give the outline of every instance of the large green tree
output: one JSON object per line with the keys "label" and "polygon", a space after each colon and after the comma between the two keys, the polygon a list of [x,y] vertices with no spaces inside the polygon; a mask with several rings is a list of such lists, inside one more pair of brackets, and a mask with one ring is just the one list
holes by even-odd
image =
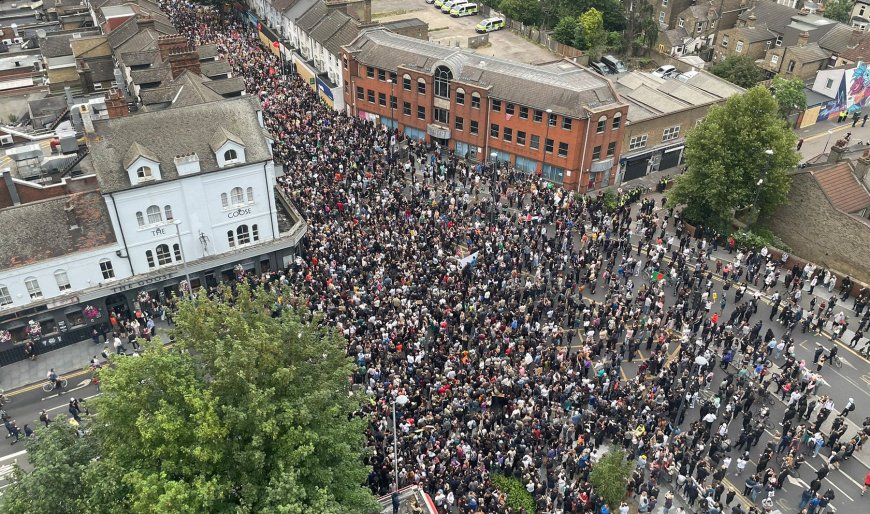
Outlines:
{"label": "large green tree", "polygon": [[604,28],[603,14],[595,8],[591,8],[579,16],[578,21],[583,33],[585,46],[580,48],[596,58],[607,41],[607,33]]}
{"label": "large green tree", "polygon": [[633,462],[626,461],[624,450],[612,450],[605,454],[593,465],[589,477],[589,481],[593,486],[593,490],[610,506],[611,512],[615,512],[626,494],[628,481],[634,468]]}
{"label": "large green tree", "polygon": [[745,55],[732,55],[717,63],[710,67],[710,72],[739,86],[747,89],[753,87],[764,78],[762,70],[755,66],[754,60],[750,57]]}
{"label": "large green tree", "polygon": [[529,25],[536,25],[540,23],[542,15],[540,2],[534,1],[530,2],[526,0],[501,0],[498,4],[498,9],[506,16],[516,21]]}
{"label": "large green tree", "polygon": [[[77,502],[78,512],[125,514],[229,512],[238,513],[370,513],[376,504],[364,484],[368,471],[363,461],[365,419],[353,416],[363,398],[349,392],[348,378],[353,369],[340,336],[322,327],[306,313],[283,308],[277,295],[240,287],[234,298],[206,299],[183,302],[177,315],[176,344],[171,351],[154,343],[138,358],[120,357],[112,368],[102,371],[102,396],[95,401],[99,415],[90,422],[85,440],[98,457],[80,477],[80,486],[60,492]],[[58,512],[22,502],[13,511],[27,513]],[[32,473],[9,489],[33,490],[36,478]],[[61,459],[65,449],[52,450]]]}
{"label": "large green tree", "polygon": [[799,78],[789,79],[780,76],[776,76],[772,81],[770,86],[772,93],[778,104],[780,113],[784,118],[788,118],[792,114],[802,111],[806,108],[806,98],[804,82]]}
{"label": "large green tree", "polygon": [[854,4],[853,0],[828,0],[824,5],[824,16],[831,19],[844,23],[848,23],[851,17],[851,12]]}
{"label": "large green tree", "polygon": [[[799,155],[795,150],[796,137],[779,114],[779,106],[767,88],[758,86],[741,95],[734,95],[723,104],[713,107],[697,127],[687,133],[684,152],[687,171],[677,178],[675,186],[669,191],[668,198],[670,206],[684,206],[683,215],[689,222],[702,224],[721,230],[726,230],[735,211],[750,208],[758,194],[760,215],[768,214],[787,201],[790,183],[788,171],[799,163]],[[758,183],[766,169],[767,174],[759,188]],[[767,157],[766,150],[772,150],[772,155]]]}
{"label": "large green tree", "polygon": [[623,32],[623,45],[629,55],[642,48],[648,50],[653,47],[658,37],[658,23],[655,17],[655,11],[651,3],[644,1],[639,1],[635,2],[624,2],[624,9],[625,29]]}

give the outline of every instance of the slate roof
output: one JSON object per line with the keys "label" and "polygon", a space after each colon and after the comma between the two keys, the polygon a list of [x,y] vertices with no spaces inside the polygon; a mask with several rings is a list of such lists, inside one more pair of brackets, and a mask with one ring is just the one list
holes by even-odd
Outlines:
{"label": "slate roof", "polygon": [[350,22],[351,18],[340,11],[334,10],[322,19],[308,34],[314,40],[322,45],[336,33],[346,24]]}
{"label": "slate roof", "polygon": [[131,52],[120,54],[120,60],[128,67],[144,65],[152,65],[160,62],[160,55],[159,50],[155,49],[147,50]]}
{"label": "slate roof", "polygon": [[870,59],[870,35],[864,34],[861,38],[856,46],[846,49],[838,54],[840,57],[849,61],[856,62],[862,59]]}
{"label": "slate roof", "polygon": [[294,0],[294,2],[284,11],[285,17],[294,22],[297,20],[314,5],[321,2],[319,0]]}
{"label": "slate roof", "polygon": [[225,79],[212,80],[204,82],[203,85],[220,95],[225,95],[235,93],[240,93],[245,91],[245,83],[243,78],[238,76]]}
{"label": "slate roof", "polygon": [[490,95],[494,98],[543,109],[550,108],[556,113],[578,118],[586,118],[588,114],[583,107],[596,108],[623,104],[608,80],[586,69],[567,61],[559,61],[543,66],[530,65],[478,54],[392,33],[382,28],[364,30],[357,39],[345,47],[360,63],[391,71],[397,71],[398,65],[432,74],[436,65],[443,64],[451,68],[456,80],[490,88]]}
{"label": "slate roof", "polygon": [[196,52],[199,54],[200,60],[213,59],[219,55],[218,47],[214,44],[204,44],[196,48]]}
{"label": "slate roof", "polygon": [[203,75],[210,78],[228,74],[231,73],[232,69],[229,63],[225,60],[221,59],[216,61],[209,61],[201,63],[200,68]]}
{"label": "slate roof", "polygon": [[356,22],[352,20],[350,22],[345,24],[331,37],[324,43],[321,43],[327,51],[333,55],[339,55],[342,47],[351,43],[360,33],[360,29]]}
{"label": "slate roof", "polygon": [[271,3],[273,8],[278,12],[282,12],[292,5],[296,0],[272,0]]}
{"label": "slate roof", "polygon": [[130,147],[125,155],[122,163],[124,168],[129,168],[138,158],[144,158],[154,162],[159,162],[154,153],[147,148],[139,144],[134,142]]}
{"label": "slate roof", "polygon": [[672,47],[682,46],[685,39],[688,38],[688,34],[684,27],[679,27],[664,31],[664,35],[667,40]]}
{"label": "slate roof", "polygon": [[82,38],[92,35],[99,36],[99,29],[91,28],[85,28],[77,31],[62,33],[49,33],[45,38],[40,40],[40,47],[42,55],[47,58],[67,56],[73,54],[70,42],[76,33],[80,34]]}
{"label": "slate roof", "polygon": [[106,59],[92,60],[87,61],[87,64],[91,71],[91,77],[94,82],[105,82],[115,80],[115,65],[111,58]]}
{"label": "slate roof", "polygon": [[161,183],[179,178],[174,162],[174,156],[195,152],[199,157],[203,174],[220,169],[209,145],[217,128],[223,128],[233,134],[239,135],[244,144],[247,163],[263,162],[271,159],[262,128],[259,124],[257,113],[261,108],[256,96],[246,96],[151,112],[105,120],[94,120],[94,133],[87,135],[90,151],[88,164],[84,166],[93,170],[99,182],[101,191],[105,193],[146,186],[132,186],[122,161],[133,144],[137,143],[151,150],[160,165]]}
{"label": "slate roof", "polygon": [[849,162],[841,162],[829,167],[810,172],[834,207],[849,214],[856,213],[866,208],[870,208],[870,195],[864,187],[857,179],[852,171]]}
{"label": "slate roof", "polygon": [[180,76],[162,86],[140,92],[140,97],[143,103],[143,109],[150,112],[160,110],[164,108],[175,108],[222,100],[221,96],[211,89],[204,85],[208,80],[186,69]]}
{"label": "slate roof", "polygon": [[308,9],[298,20],[296,24],[303,32],[310,35],[312,29],[326,17],[329,12],[329,8],[322,2],[317,2]]}
{"label": "slate roof", "polygon": [[[820,47],[835,53],[839,54],[847,50],[850,45],[852,37],[853,29],[846,25],[839,23],[821,37],[818,42]],[[862,40],[864,36],[862,32]]]}
{"label": "slate roof", "polygon": [[744,21],[748,21],[749,16],[753,14],[757,17],[756,26],[765,25],[771,30],[779,34],[783,34],[785,26],[791,23],[791,18],[799,13],[797,9],[783,5],[778,4],[770,0],[759,0],[754,8],[747,10],[740,14],[738,18]]}
{"label": "slate roof", "polygon": [[736,28],[734,34],[735,41],[737,40],[741,40],[748,44],[775,39],[777,37],[775,33],[763,26],[756,26],[751,28],[749,27]]}
{"label": "slate roof", "polygon": [[230,141],[240,145],[244,146],[244,142],[237,136],[221,126],[214,134],[209,144],[210,148],[216,153],[226,142]]}
{"label": "slate roof", "polygon": [[140,85],[154,83],[162,83],[171,80],[171,70],[169,65],[162,65],[157,67],[148,68],[140,70],[134,70],[130,72],[130,78],[133,83]]}
{"label": "slate roof", "polygon": [[0,270],[10,269],[111,244],[116,241],[106,204],[99,191],[91,191],[35,202],[26,203],[0,210],[0,227],[19,227],[15,230],[5,230],[0,242]]}
{"label": "slate roof", "polygon": [[62,95],[52,96],[31,100],[28,101],[28,109],[32,117],[39,117],[58,114],[67,107],[66,97]]}
{"label": "slate roof", "polygon": [[811,43],[804,46],[792,46],[787,49],[790,58],[794,58],[803,63],[814,62],[830,58],[830,53],[820,47],[818,43]]}

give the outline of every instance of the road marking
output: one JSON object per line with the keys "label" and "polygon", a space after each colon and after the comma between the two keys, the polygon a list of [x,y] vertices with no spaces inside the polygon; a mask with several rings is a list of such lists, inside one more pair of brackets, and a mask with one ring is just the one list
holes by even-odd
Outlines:
{"label": "road marking", "polygon": [[0,457],[0,462],[16,458],[27,453],[26,449],[6,456]]}
{"label": "road marking", "polygon": [[41,401],[43,401],[58,397],[64,395],[68,394],[86,387],[91,383],[90,379],[83,381],[77,386],[57,394],[52,395],[47,397],[41,398]]}
{"label": "road marking", "polygon": [[846,365],[853,369],[853,370],[857,370],[857,367],[850,362],[846,359],[844,357],[840,357],[841,362]]}
{"label": "road marking", "polygon": [[[827,131],[815,135],[804,138],[804,142],[811,141],[823,137],[828,136]],[[853,128],[848,124],[841,126],[837,126],[831,129],[829,129],[833,132],[839,132]]]}
{"label": "road marking", "polygon": [[[41,388],[44,384],[44,381],[40,381],[33,384],[28,385],[5,393],[5,396],[15,396],[27,392]],[[61,375],[60,378],[69,380],[75,378],[82,376],[92,371],[89,368],[74,372],[65,375]]]}
{"label": "road marking", "polygon": [[735,498],[744,505],[748,507],[754,505],[751,501],[742,494],[743,490],[739,488],[727,478],[723,478],[722,482],[728,487],[736,491]]}
{"label": "road marking", "polygon": [[[43,409],[47,412],[48,412],[68,407],[67,403],[61,405],[45,409]],[[99,396],[99,393],[95,394],[81,399],[83,400],[88,400],[93,398]]]}

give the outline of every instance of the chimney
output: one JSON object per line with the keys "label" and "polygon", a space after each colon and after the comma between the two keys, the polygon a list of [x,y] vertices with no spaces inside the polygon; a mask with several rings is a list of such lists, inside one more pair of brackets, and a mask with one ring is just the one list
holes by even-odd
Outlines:
{"label": "chimney", "polygon": [[129,113],[129,109],[128,104],[123,92],[117,88],[111,88],[109,92],[106,95],[106,105],[109,118],[112,119],[127,116]]}
{"label": "chimney", "polygon": [[11,199],[14,205],[20,205],[21,203],[20,197],[18,193],[17,188],[11,175],[10,168],[5,168],[2,173],[5,184],[8,191]]}
{"label": "chimney", "polygon": [[172,78],[175,79],[179,76],[187,69],[196,75],[201,75],[201,68],[198,53],[192,50],[186,50],[184,51],[176,51],[169,54],[168,59],[170,66]]}
{"label": "chimney", "polygon": [[870,150],[866,150],[863,154],[854,164],[854,171],[860,181],[866,183],[870,182]]}
{"label": "chimney", "polygon": [[192,153],[188,154],[174,156],[174,162],[178,174],[183,176],[200,172],[200,162],[196,153]]}
{"label": "chimney", "polygon": [[801,33],[800,33],[798,37],[798,45],[799,47],[803,47],[807,45],[809,37],[809,33],[805,31]]}
{"label": "chimney", "polygon": [[849,48],[853,48],[857,47],[861,40],[864,34],[862,30],[858,28],[853,28],[848,45]]}
{"label": "chimney", "polygon": [[12,30],[15,38],[20,37],[20,36],[17,23],[13,23],[9,26]]}
{"label": "chimney", "polygon": [[94,127],[93,122],[91,118],[91,114],[88,104],[82,104],[79,108],[85,134],[89,134],[94,132]]}
{"label": "chimney", "polygon": [[79,61],[78,72],[83,93],[89,93],[94,91],[93,84],[92,70],[90,69],[89,65],[85,60]]}
{"label": "chimney", "polygon": [[846,147],[839,144],[845,141],[839,140],[829,149],[829,152],[826,163],[830,164],[834,164],[843,161],[845,158]]}
{"label": "chimney", "polygon": [[754,14],[750,14],[747,20],[747,26],[752,29],[755,25],[757,18]]}
{"label": "chimney", "polygon": [[189,46],[188,42],[184,36],[177,34],[167,35],[158,37],[158,47],[162,61],[166,63],[169,54],[175,51],[184,51],[189,50]]}

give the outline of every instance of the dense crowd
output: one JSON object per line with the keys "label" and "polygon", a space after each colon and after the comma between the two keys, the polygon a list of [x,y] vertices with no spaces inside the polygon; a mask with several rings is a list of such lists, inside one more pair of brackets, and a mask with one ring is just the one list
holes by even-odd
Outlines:
{"label": "dense crowd", "polygon": [[[862,437],[843,440],[840,423],[827,435],[819,428],[833,408],[833,400],[817,393],[819,372],[795,357],[791,330],[802,320],[819,318],[811,328],[835,322],[835,300],[808,314],[798,304],[801,287],[779,288],[780,273],[794,274],[765,252],[736,252],[725,265],[709,260],[717,241],[686,230],[680,220],[636,192],[582,196],[549,187],[542,179],[503,168],[493,172],[410,140],[394,158],[388,148],[393,135],[384,127],[331,110],[298,76],[281,73],[281,61],[261,46],[252,28],[233,16],[176,0],[163,3],[179,30],[195,44],[214,43],[262,103],[266,126],[275,138],[274,156],[287,172],[278,181],[310,224],[302,255],[286,270],[248,279],[261,283],[283,282],[294,289],[294,301],[320,313],[348,339],[348,352],[357,362],[352,384],[376,400],[358,414],[367,416],[372,470],[367,483],[375,494],[391,492],[396,470],[400,487],[418,483],[444,512],[510,512],[489,479],[494,472],[514,476],[527,486],[542,513],[607,511],[588,479],[603,446],[622,446],[637,467],[628,488],[644,513],[662,502],[670,510],[674,497],[660,495],[659,485],[669,481],[711,514],[746,511],[722,483],[726,474],[740,474],[752,503],[773,496],[784,480],[824,445],[833,467],[861,448]],[[781,394],[790,404],[777,440],[761,451],[756,468],[743,471],[769,420],[768,395]],[[758,321],[761,293],[749,288],[760,280],[775,292],[773,312],[786,330],[777,340],[769,322]],[[819,477],[811,483],[805,507],[808,514],[819,514],[832,496]],[[624,361],[640,359],[640,374],[629,378],[620,372]],[[392,408],[398,409],[398,456],[393,454]],[[712,383],[716,364],[731,371],[722,383]]]}

